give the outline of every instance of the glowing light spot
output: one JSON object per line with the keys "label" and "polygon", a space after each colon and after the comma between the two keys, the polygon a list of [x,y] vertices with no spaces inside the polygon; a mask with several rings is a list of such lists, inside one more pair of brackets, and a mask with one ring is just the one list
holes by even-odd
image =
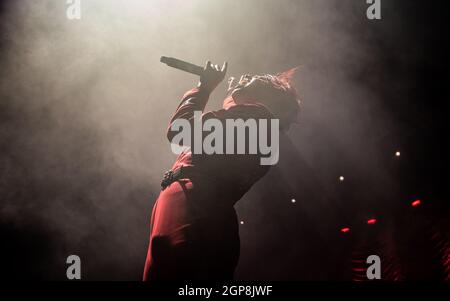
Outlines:
{"label": "glowing light spot", "polygon": [[344,181],[344,177],[342,176],[340,176],[339,179],[341,182]]}
{"label": "glowing light spot", "polygon": [[420,206],[422,202],[420,202],[422,201],[418,199],[414,201],[410,204],[414,207]]}
{"label": "glowing light spot", "polygon": [[346,227],[344,229],[343,227],[340,231],[343,233],[348,233],[350,230],[350,228]]}
{"label": "glowing light spot", "polygon": [[377,220],[375,219],[369,219],[368,221],[367,219],[367,224],[371,225],[376,224]]}
{"label": "glowing light spot", "polygon": [[240,221],[240,224],[243,225],[244,225],[244,221]]}
{"label": "glowing light spot", "polygon": [[293,198],[291,201],[291,203],[296,203],[296,200]]}
{"label": "glowing light spot", "polygon": [[396,157],[400,157],[401,154],[400,151],[397,151],[395,154]]}

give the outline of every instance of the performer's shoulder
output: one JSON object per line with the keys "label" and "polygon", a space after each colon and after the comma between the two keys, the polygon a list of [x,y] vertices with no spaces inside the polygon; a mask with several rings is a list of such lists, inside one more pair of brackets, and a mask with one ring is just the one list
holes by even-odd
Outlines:
{"label": "performer's shoulder", "polygon": [[262,104],[258,103],[245,103],[241,104],[237,104],[226,109],[225,111],[227,111],[227,115],[231,116],[235,116],[236,118],[243,117],[248,117],[246,118],[252,117],[257,119],[266,118],[272,118],[272,114],[270,112],[267,108],[267,107]]}

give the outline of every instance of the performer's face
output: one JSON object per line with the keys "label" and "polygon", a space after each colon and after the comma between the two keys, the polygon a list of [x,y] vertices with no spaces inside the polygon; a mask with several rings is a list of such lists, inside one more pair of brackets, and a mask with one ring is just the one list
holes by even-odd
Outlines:
{"label": "performer's face", "polygon": [[266,76],[261,76],[257,75],[253,76],[246,74],[247,75],[242,75],[238,83],[234,86],[234,80],[233,78],[229,80],[229,93],[237,103],[242,103],[252,101],[264,102],[265,99],[269,99],[273,96],[273,92],[267,84],[267,80]]}
{"label": "performer's face", "polygon": [[[290,103],[286,101],[288,96],[284,90],[276,88],[273,83],[272,75],[265,75],[261,76],[257,75],[252,76],[247,74],[242,76],[237,84],[234,83],[234,78],[229,78],[229,84],[228,95],[231,95],[234,102],[239,104],[253,102],[257,102],[266,105],[270,110],[271,108],[273,115],[278,113],[277,118],[283,118],[283,128],[288,129],[291,122],[290,119],[286,119],[285,113],[283,107]],[[289,105],[285,109],[289,110]]]}

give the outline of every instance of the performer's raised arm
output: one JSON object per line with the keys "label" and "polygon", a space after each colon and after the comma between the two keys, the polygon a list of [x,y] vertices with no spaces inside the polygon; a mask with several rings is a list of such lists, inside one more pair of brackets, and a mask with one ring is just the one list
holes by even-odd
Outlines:
{"label": "performer's raised arm", "polygon": [[209,97],[212,92],[225,77],[227,70],[227,62],[225,62],[221,68],[217,65],[212,65],[210,61],[207,61],[205,65],[204,71],[196,88],[192,89],[185,93],[180,103],[170,121],[167,132],[167,137],[169,141],[172,141],[173,136],[177,134],[177,132],[171,129],[173,121],[177,119],[186,119],[193,123],[194,111],[203,111],[208,101]]}

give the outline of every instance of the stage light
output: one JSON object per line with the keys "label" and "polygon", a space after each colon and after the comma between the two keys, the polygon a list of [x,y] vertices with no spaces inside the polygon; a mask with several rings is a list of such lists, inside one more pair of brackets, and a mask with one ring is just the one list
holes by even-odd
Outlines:
{"label": "stage light", "polygon": [[377,220],[373,218],[374,219],[371,219],[367,220],[367,224],[371,225],[376,224]]}
{"label": "stage light", "polygon": [[293,198],[291,201],[291,203],[296,203],[296,200]]}
{"label": "stage light", "polygon": [[344,229],[343,227],[340,231],[343,233],[346,233],[350,231],[350,228],[346,227]]}
{"label": "stage light", "polygon": [[344,181],[344,177],[342,176],[340,176],[339,179],[341,182]]}
{"label": "stage light", "polygon": [[411,204],[412,207],[416,207],[421,205],[422,201],[421,203],[421,200],[417,199],[418,200],[413,201]]}
{"label": "stage light", "polygon": [[401,154],[400,151],[397,151],[395,154],[396,157],[400,157]]}

